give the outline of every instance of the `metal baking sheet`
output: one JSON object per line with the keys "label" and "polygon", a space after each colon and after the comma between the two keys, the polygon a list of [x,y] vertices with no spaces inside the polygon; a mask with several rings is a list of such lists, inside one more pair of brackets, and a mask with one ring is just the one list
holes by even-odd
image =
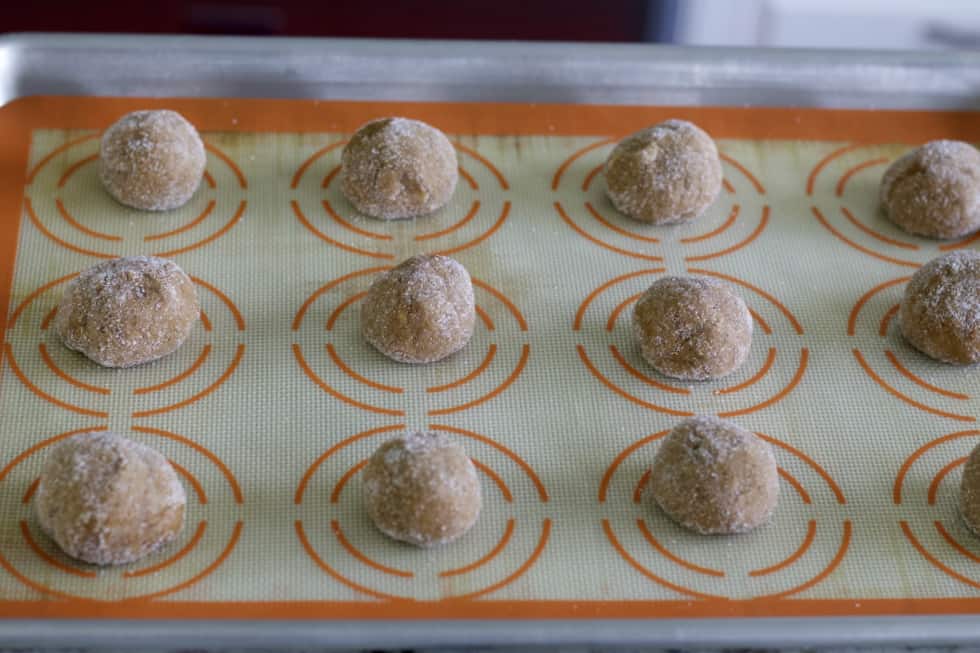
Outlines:
{"label": "metal baking sheet", "polygon": [[[454,44],[163,39],[140,40],[97,38],[9,38],[3,52],[5,101],[24,94],[130,95],[244,97],[260,96],[404,100],[548,102],[593,104],[758,105],[971,109],[971,57],[954,55],[931,56],[699,51],[631,47],[537,46],[514,44]],[[200,645],[262,644],[374,646],[529,643],[629,643],[707,645],[750,645],[972,641],[977,635],[973,617],[940,616],[885,618],[676,619],[572,621],[541,620],[388,622],[310,621],[283,623],[91,621],[0,621],[0,635],[16,645],[50,645],[82,642],[120,645],[130,636],[159,637],[161,642]],[[513,67],[521,57],[534,65]],[[210,80],[190,74],[205,69]],[[159,71],[161,57],[173,67]]]}

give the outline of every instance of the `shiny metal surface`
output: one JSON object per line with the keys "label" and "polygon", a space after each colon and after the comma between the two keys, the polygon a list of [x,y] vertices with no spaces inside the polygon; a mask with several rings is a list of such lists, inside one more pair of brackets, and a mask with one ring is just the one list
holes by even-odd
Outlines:
{"label": "shiny metal surface", "polygon": [[441,42],[316,39],[109,36],[40,34],[0,36],[0,105],[24,96],[49,94],[70,95],[381,99],[448,101],[555,102],[612,104],[733,105],[918,108],[980,108],[980,53],[924,53],[686,48],[669,46],[445,41]]}
{"label": "shiny metal surface", "polygon": [[330,648],[403,649],[438,647],[480,648],[577,645],[703,648],[754,648],[856,646],[946,646],[976,644],[980,639],[980,627],[975,616],[884,618],[679,620],[546,621],[487,622],[483,621],[404,622],[153,622],[112,621],[0,622],[0,645],[15,647],[156,647],[206,649],[221,648],[304,647]]}
{"label": "shiny metal surface", "polygon": [[[893,53],[697,49],[641,45],[557,44],[106,36],[16,35],[0,37],[0,105],[31,95],[176,96],[638,104],[796,106],[866,108],[980,109],[980,53]],[[15,646],[256,646],[382,647],[592,644],[682,646],[771,646],[960,644],[980,642],[980,620],[970,616],[882,618],[599,621],[422,622],[240,622],[34,621],[0,619],[0,645]]]}

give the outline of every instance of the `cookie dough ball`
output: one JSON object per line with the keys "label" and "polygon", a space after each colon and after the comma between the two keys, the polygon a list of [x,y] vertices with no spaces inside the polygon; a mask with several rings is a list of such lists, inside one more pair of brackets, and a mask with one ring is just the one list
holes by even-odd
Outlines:
{"label": "cookie dough ball", "polygon": [[379,447],[370,458],[363,472],[364,497],[369,516],[380,530],[390,537],[422,547],[430,547],[451,542],[462,536],[475,524],[482,506],[481,488],[475,467],[462,448],[446,435],[432,432],[415,432],[387,442]]}
{"label": "cookie dough ball", "polygon": [[907,341],[917,349],[937,360],[957,364],[968,364],[980,362],[980,252],[969,250],[959,250],[934,259],[918,270],[907,285],[899,313],[902,332]]}
{"label": "cookie dough ball", "polygon": [[158,451],[110,432],[92,432],[74,436],[53,446],[44,463],[35,497],[35,509],[41,528],[69,556],[95,565],[117,565],[135,561],[175,539],[183,528],[186,500],[185,492],[171,464]]}
{"label": "cookie dough ball", "polygon": [[201,182],[206,162],[205,148],[196,129],[180,114],[169,110],[136,111],[124,116],[105,131],[101,139],[99,172],[104,188],[121,204],[138,209],[154,211],[171,210],[184,205],[192,196]]}
{"label": "cookie dough ball", "polygon": [[756,435],[724,420],[708,416],[699,416],[684,420],[665,437],[656,454],[650,477],[650,494],[663,511],[680,525],[702,534],[733,534],[747,532],[767,522],[777,505],[779,493],[778,471],[771,446]]}
{"label": "cookie dough ball", "polygon": [[669,120],[626,137],[614,148],[605,164],[605,174],[608,196],[619,211],[636,220],[659,225],[665,225],[689,221],[701,215],[719,194],[722,183],[722,168],[716,145],[709,135],[692,123],[680,120]]}
{"label": "cookie dough ball", "polygon": [[980,229],[980,153],[971,145],[958,141],[940,140],[928,143],[895,161],[885,172],[880,186],[880,203],[887,217],[894,223],[909,233],[936,239],[949,239],[963,236]]}
{"label": "cookie dough ball", "polygon": [[980,446],[974,448],[965,464],[959,490],[959,510],[964,523],[974,535],[980,537]]}
{"label": "cookie dough ball", "polygon": [[712,279],[696,277],[667,277],[654,282],[637,303],[633,312],[633,332],[643,358],[661,374],[684,380],[706,380],[725,376],[743,364],[749,354],[753,329],[752,317],[743,300],[726,285]]}
{"label": "cookie dough ball", "polygon": [[171,353],[183,344],[201,314],[194,284],[173,261],[153,257],[137,256],[116,259],[98,264],[84,271],[69,283],[58,309],[54,324],[55,330],[67,347],[80,352],[96,363],[108,367],[128,367],[148,362]]}
{"label": "cookie dough ball", "polygon": [[408,259],[376,279],[363,302],[361,314],[362,332],[366,340],[383,354],[396,361],[407,363],[431,363],[442,359],[462,349],[472,337],[476,317],[474,293],[470,275],[462,265],[451,258],[439,255],[419,255]]}
{"label": "cookie dough ball", "polygon": [[343,150],[340,176],[342,192],[357,210],[369,216],[386,220],[413,218],[429,214],[441,208],[450,200],[458,181],[458,165],[454,147],[441,131],[422,122],[403,118],[385,118],[365,124],[357,131]]}

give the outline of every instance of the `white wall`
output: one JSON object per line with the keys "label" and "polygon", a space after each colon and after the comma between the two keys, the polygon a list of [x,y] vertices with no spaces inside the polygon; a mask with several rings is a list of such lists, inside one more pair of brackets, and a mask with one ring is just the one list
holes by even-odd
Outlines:
{"label": "white wall", "polygon": [[980,49],[980,0],[679,0],[675,39],[677,43],[708,45],[898,49]]}

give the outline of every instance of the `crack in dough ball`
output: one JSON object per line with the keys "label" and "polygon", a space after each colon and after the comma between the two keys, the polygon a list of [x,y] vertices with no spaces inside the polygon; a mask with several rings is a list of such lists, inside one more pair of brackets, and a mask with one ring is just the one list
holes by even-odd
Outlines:
{"label": "crack in dough ball", "polygon": [[918,350],[939,361],[956,364],[980,363],[980,251],[961,250],[933,259],[916,272],[906,287],[899,314],[902,332],[907,341]]}
{"label": "crack in dough ball", "polygon": [[118,565],[136,561],[175,539],[183,528],[186,503],[186,495],[173,467],[160,453],[146,446],[115,434],[103,431],[80,434],[58,443],[52,447],[44,463],[35,497],[35,509],[41,528],[69,556],[95,565]]}
{"label": "crack in dough ball", "polygon": [[206,164],[205,148],[197,130],[181,114],[168,110],[130,112],[104,131],[101,142],[99,171],[104,187],[121,204],[141,210],[160,211],[175,209],[185,204],[192,196],[201,182]]}
{"label": "crack in dough ball", "polygon": [[55,317],[54,328],[67,348],[80,352],[96,363],[106,367],[128,367],[145,363],[172,353],[182,345],[201,314],[194,282],[172,261],[153,257],[137,256],[116,259],[98,264],[82,272],[69,283]]}
{"label": "crack in dough ball", "polygon": [[726,285],[712,279],[697,277],[666,277],[653,283],[636,304],[632,319],[633,333],[644,359],[661,374],[684,380],[705,380],[719,378],[732,372],[743,364],[750,351],[753,328],[752,317],[743,300]]}
{"label": "crack in dough ball", "polygon": [[443,207],[450,200],[458,181],[458,164],[454,146],[441,131],[423,122],[396,117],[372,121],[360,128],[343,149],[340,178],[342,192],[358,211],[372,217],[387,220],[413,218],[430,214]]}
{"label": "crack in dough ball", "polygon": [[880,188],[880,201],[883,211],[892,222],[909,233],[936,239],[949,239],[967,235],[980,229],[980,154],[972,145],[957,141],[939,140],[928,143],[898,159],[885,171]]}
{"label": "crack in dough ball", "polygon": [[422,547],[430,547],[451,542],[465,534],[477,521],[482,505],[481,488],[475,467],[462,448],[445,434],[432,432],[415,432],[387,442],[380,446],[370,458],[363,472],[364,497],[369,516],[380,530],[390,537]]}
{"label": "crack in dough ball", "polygon": [[759,437],[729,422],[711,416],[698,416],[681,421],[664,439],[655,456],[650,478],[650,493],[655,501],[668,516],[682,526],[702,534],[734,534],[746,532],[768,522],[778,503],[779,487],[777,467],[771,446]]}
{"label": "crack in dough ball", "polygon": [[635,220],[660,225],[665,225],[690,221],[703,213],[719,194],[722,183],[722,168],[716,145],[709,135],[692,123],[680,120],[670,120],[635,133],[622,140],[609,155],[604,168],[608,195],[616,209]]}
{"label": "crack in dough ball", "polygon": [[399,362],[420,364],[438,361],[462,349],[469,341],[473,332],[476,318],[474,293],[470,275],[462,265],[451,258],[439,255],[420,255],[410,258],[378,277],[371,286],[363,302],[361,314],[363,337],[383,355]]}

